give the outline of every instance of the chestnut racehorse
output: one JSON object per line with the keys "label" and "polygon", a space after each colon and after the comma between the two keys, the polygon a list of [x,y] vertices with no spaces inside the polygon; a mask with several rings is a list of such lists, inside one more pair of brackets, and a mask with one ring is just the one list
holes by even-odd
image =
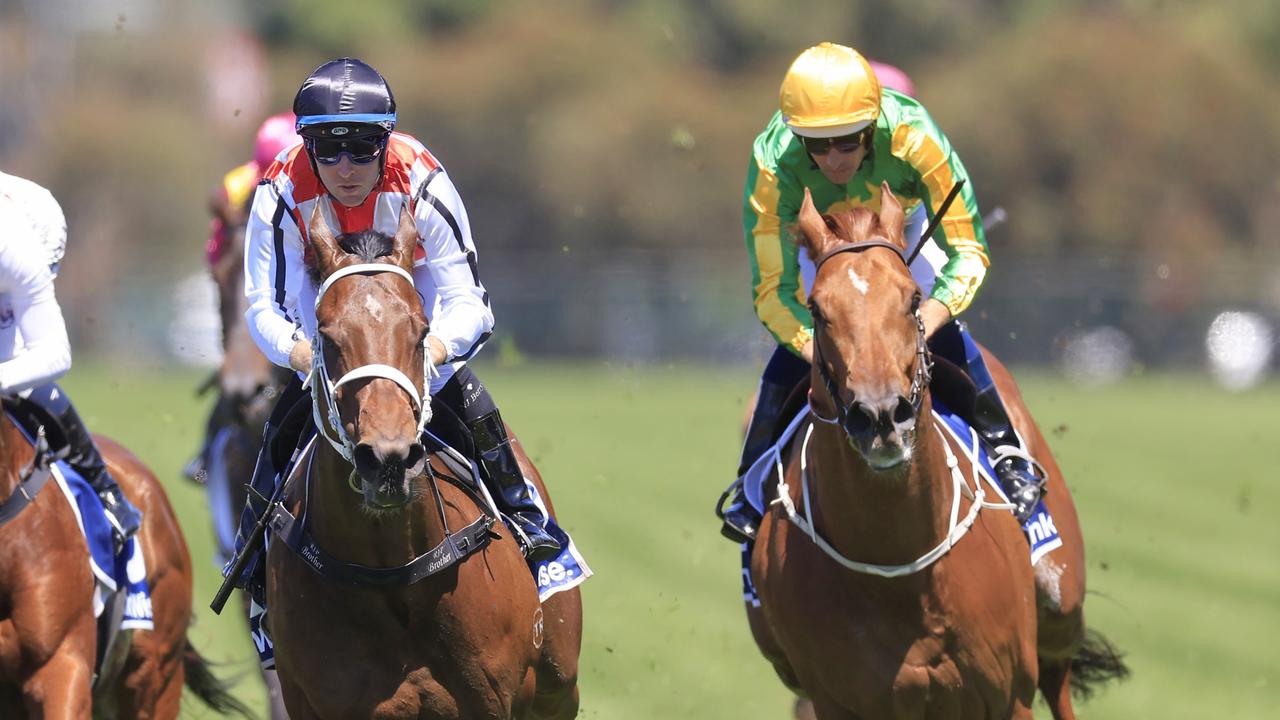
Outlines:
{"label": "chestnut racehorse", "polygon": [[819,267],[810,295],[816,346],[809,414],[784,462],[784,484],[759,530],[750,566],[761,604],[747,609],[754,637],[786,685],[812,700],[812,711],[820,720],[866,718],[1032,718],[1031,704],[1038,685],[1056,719],[1074,718],[1069,689],[1087,690],[1086,684],[1123,676],[1127,671],[1105,638],[1084,631],[1084,547],[1075,510],[1059,469],[1004,367],[988,359],[1017,427],[1049,474],[1047,504],[1065,544],[1031,567],[1027,542],[1012,515],[979,483],[963,453],[934,425],[930,387],[931,360],[918,310],[922,297],[904,261],[903,209],[885,186],[879,214],[864,208],[821,217],[806,192],[798,223],[799,241]]}
{"label": "chestnut racehorse", "polygon": [[[218,394],[214,410],[216,428],[208,439],[206,491],[213,516],[219,565],[225,564],[232,554],[235,525],[241,517],[246,498],[245,485],[253,473],[265,425],[275,401],[288,378],[289,371],[272,363],[258,348],[252,338],[245,314],[249,306],[244,291],[244,268],[243,245],[246,219],[237,214],[228,220],[228,242],[210,268],[218,293],[219,316],[221,321],[222,359],[215,377],[205,387],[216,387]],[[286,718],[276,673],[263,669],[262,675],[269,699],[270,717],[276,720]],[[248,595],[242,595],[244,615],[248,613]]]}
{"label": "chestnut racehorse", "polygon": [[[99,679],[93,682],[98,639],[92,599],[94,584],[87,545],[71,506],[49,476],[38,491],[26,493],[32,500],[0,528],[0,718],[24,717],[81,719],[91,717],[174,718],[178,715],[184,684],[214,710],[248,715],[248,710],[228,694],[185,635],[191,615],[192,571],[188,549],[167,496],[154,474],[124,447],[101,436],[95,438],[111,473],[145,517],[137,537],[145,558],[153,608],[154,630],[122,630]],[[0,414],[0,502],[25,492],[19,485],[33,470],[34,450],[8,414]]]}
{"label": "chestnut racehorse", "polygon": [[[540,603],[534,580],[512,536],[473,495],[444,480],[451,472],[436,455],[425,455],[420,434],[426,421],[428,368],[423,345],[428,327],[420,296],[412,283],[413,255],[418,238],[411,215],[405,210],[394,239],[373,231],[333,237],[318,203],[310,223],[309,267],[319,288],[316,306],[317,334],[312,375],[314,412],[322,436],[299,461],[286,486],[284,506],[311,534],[297,553],[283,541],[291,532],[277,525],[268,553],[268,621],[286,705],[292,718],[573,718],[578,710],[577,667],[581,630],[581,603],[578,589],[561,592]],[[546,489],[521,449],[520,466],[546,499]]]}

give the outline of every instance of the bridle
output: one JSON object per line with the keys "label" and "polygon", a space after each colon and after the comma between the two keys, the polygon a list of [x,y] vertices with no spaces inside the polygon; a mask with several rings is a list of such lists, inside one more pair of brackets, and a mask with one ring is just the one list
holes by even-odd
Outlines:
{"label": "bridle", "polygon": [[[826,418],[811,407],[811,411],[815,418],[829,424],[839,424],[851,437],[868,429],[867,425],[874,420],[863,413],[853,411],[853,407],[857,401],[856,395],[846,403],[842,402],[838,387],[830,373],[822,351],[822,345],[815,332],[814,343],[815,362],[820,376],[836,408],[836,418]],[[920,300],[918,294],[911,310],[917,326],[916,347],[916,360],[908,399],[915,417],[919,416],[925,393],[931,378],[932,361],[927,342],[925,329],[919,306]],[[841,244],[823,254],[815,263],[815,278],[823,264],[837,255],[850,252],[858,253],[874,248],[884,248],[890,250],[907,266],[907,261],[899,247],[885,240],[875,239]],[[821,314],[811,307],[815,329],[823,320]]]}
{"label": "bridle", "polygon": [[[313,356],[311,373],[306,381],[311,383],[313,395],[313,414],[318,431],[343,458],[354,464],[355,444],[346,433],[337,408],[336,389],[357,379],[376,378],[391,380],[407,392],[413,402],[417,418],[416,438],[420,438],[431,417],[429,389],[431,380],[438,372],[430,360],[430,353],[424,338],[423,345],[424,366],[422,390],[418,389],[404,372],[393,366],[377,363],[363,365],[349,371],[335,382],[330,380],[324,358],[323,336],[317,329],[312,342]],[[319,288],[315,302],[317,312],[324,296],[337,280],[355,274],[368,275],[391,272],[399,275],[414,285],[413,275],[399,266],[382,263],[361,263],[343,267],[331,274]],[[321,414],[321,399],[328,407],[327,424]]]}

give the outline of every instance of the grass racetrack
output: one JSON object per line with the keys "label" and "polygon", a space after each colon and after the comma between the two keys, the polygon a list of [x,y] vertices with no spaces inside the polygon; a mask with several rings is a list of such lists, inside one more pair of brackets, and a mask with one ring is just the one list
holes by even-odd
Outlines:
{"label": "grass racetrack", "polygon": [[[1272,717],[1280,703],[1280,561],[1280,477],[1271,462],[1280,432],[1280,382],[1237,394],[1219,390],[1199,375],[1141,377],[1103,388],[1078,388],[1052,375],[1023,374],[1022,389],[1064,469],[1080,510],[1088,551],[1088,621],[1125,651],[1134,676],[1081,706],[1083,718],[1132,720]],[[757,379],[748,369],[532,364],[509,370],[480,363],[477,368],[548,482],[561,519],[596,573],[583,587],[585,609],[581,717],[607,720],[662,718],[787,718],[791,700],[749,637],[741,606],[738,549],[721,538],[711,508],[736,465],[744,405]],[[194,641],[223,677],[240,675],[239,695],[265,713],[250,642],[233,600],[220,618],[207,609],[220,577],[212,563],[212,537],[202,489],[180,478],[180,468],[198,446],[210,400],[193,397],[202,373],[153,367],[111,367],[80,363],[63,382],[91,429],[124,442],[160,475],[180,516],[196,569]],[[185,717],[212,716],[197,701],[187,698]],[[1037,703],[1037,717],[1049,717],[1046,707]]]}

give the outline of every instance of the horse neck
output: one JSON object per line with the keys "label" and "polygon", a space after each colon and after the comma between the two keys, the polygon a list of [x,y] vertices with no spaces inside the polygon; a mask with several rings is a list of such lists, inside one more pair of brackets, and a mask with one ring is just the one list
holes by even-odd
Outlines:
{"label": "horse neck", "polygon": [[17,427],[7,415],[0,411],[0,500],[7,499],[17,487],[19,480],[19,469],[25,460],[18,457],[21,444],[21,437]]}
{"label": "horse neck", "polygon": [[949,469],[933,423],[929,402],[922,405],[911,462],[903,469],[881,473],[870,467],[861,454],[851,447],[842,429],[836,426],[817,424],[810,445],[808,464],[809,483],[815,524],[827,540],[849,557],[865,562],[893,565],[911,561],[936,546],[947,533],[952,492]]}
{"label": "horse neck", "polygon": [[444,539],[444,528],[429,488],[424,486],[419,494],[404,507],[394,512],[371,514],[362,509],[360,494],[350,488],[348,480],[353,467],[326,442],[319,442],[311,472],[311,487],[307,509],[308,522],[312,533],[320,545],[344,560],[375,567],[387,567],[405,563],[439,544]]}

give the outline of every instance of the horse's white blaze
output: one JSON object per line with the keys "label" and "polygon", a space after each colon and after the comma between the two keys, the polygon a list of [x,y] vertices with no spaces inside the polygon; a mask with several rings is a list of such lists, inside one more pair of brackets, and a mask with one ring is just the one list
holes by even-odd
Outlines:
{"label": "horse's white blaze", "polygon": [[376,321],[381,321],[383,308],[381,303],[370,294],[367,294],[365,301],[365,308]]}
{"label": "horse's white blaze", "polygon": [[865,296],[869,290],[869,283],[855,272],[852,268],[848,268],[848,275],[851,282],[855,289]]}

